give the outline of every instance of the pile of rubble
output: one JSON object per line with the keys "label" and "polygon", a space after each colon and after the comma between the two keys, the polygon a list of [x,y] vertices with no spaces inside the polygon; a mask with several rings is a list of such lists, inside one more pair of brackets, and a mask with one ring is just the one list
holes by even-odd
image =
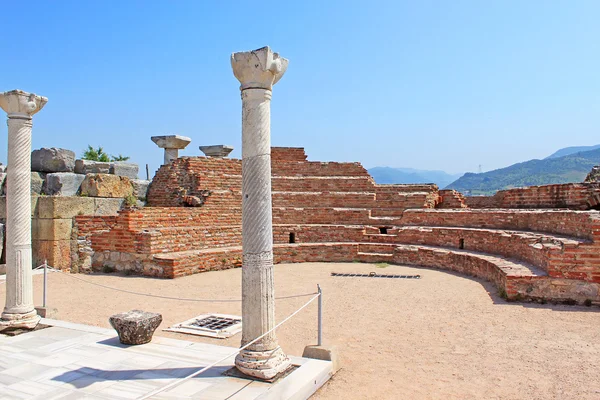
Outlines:
{"label": "pile of rubble", "polygon": [[[119,198],[126,198],[133,195],[140,201],[145,201],[146,195],[150,181],[138,179],[139,168],[137,164],[117,161],[111,162],[104,162],[76,159],[73,151],[54,147],[34,150],[31,155],[31,195],[64,196],[77,196]],[[6,179],[6,166],[0,164],[0,195],[6,195],[7,188]]]}

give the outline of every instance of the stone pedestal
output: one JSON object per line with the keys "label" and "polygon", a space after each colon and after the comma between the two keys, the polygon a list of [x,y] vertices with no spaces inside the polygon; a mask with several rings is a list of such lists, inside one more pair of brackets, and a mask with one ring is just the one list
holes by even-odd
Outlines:
{"label": "stone pedestal", "polygon": [[47,98],[17,90],[0,93],[0,106],[8,115],[8,155],[7,188],[6,259],[6,304],[0,320],[0,330],[11,328],[19,328],[32,329],[39,323],[40,318],[37,314],[33,303],[32,280],[31,219],[31,199],[30,195],[31,163],[31,143],[32,115],[41,110],[47,102]]}
{"label": "stone pedestal", "polygon": [[200,146],[199,149],[208,157],[216,157],[220,158],[227,157],[233,150],[233,146],[223,145],[212,145],[208,146]]}
{"label": "stone pedestal", "polygon": [[[275,326],[273,260],[272,207],[271,196],[270,112],[271,88],[283,76],[288,64],[288,60],[281,58],[267,47],[260,49],[248,52],[234,53],[231,58],[231,62],[234,74],[241,84],[242,110],[242,234],[243,252],[242,275],[242,315],[243,323],[242,346],[254,340]],[[290,361],[278,345],[275,332],[271,333],[239,353],[235,360],[236,366],[242,373],[261,379],[270,379],[283,372],[290,366]]]}
{"label": "stone pedestal", "polygon": [[166,165],[170,163],[174,160],[178,158],[178,151],[185,148],[191,141],[190,137],[186,137],[177,135],[169,135],[165,136],[154,136],[150,139],[159,147],[164,149],[164,160],[163,164]]}

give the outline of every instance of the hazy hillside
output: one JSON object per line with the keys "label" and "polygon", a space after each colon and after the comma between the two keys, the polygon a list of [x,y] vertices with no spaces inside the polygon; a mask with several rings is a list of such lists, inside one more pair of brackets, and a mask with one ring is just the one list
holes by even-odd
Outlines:
{"label": "hazy hillside", "polygon": [[446,187],[464,192],[470,191],[470,194],[492,194],[498,190],[516,187],[559,183],[582,182],[593,166],[600,164],[600,148],[595,150],[576,153],[561,157],[554,157],[541,160],[533,160],[512,165],[508,167],[479,174],[468,173]]}
{"label": "hazy hillside", "polygon": [[408,168],[375,167],[368,170],[378,184],[406,184],[429,183],[435,183],[440,187],[444,187],[459,178],[463,174],[449,174],[443,171],[427,170],[420,170]]}
{"label": "hazy hillside", "polygon": [[546,159],[555,158],[561,157],[580,152],[583,152],[595,150],[600,148],[600,145],[595,145],[593,146],[575,146],[563,148],[557,151],[551,155],[547,157],[546,158]]}

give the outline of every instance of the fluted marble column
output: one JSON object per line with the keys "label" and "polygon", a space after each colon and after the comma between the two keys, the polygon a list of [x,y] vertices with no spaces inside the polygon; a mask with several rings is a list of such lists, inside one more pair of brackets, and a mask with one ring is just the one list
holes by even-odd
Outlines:
{"label": "fluted marble column", "polygon": [[[243,322],[242,345],[249,343],[275,326],[273,259],[272,208],[271,193],[270,114],[271,87],[284,75],[289,61],[280,57],[267,46],[257,50],[232,54],[231,61],[234,74],[241,84],[242,110],[242,235],[243,251],[242,274],[242,318]],[[238,369],[245,374],[262,379],[271,379],[291,366],[289,359],[278,345],[274,331],[259,341],[239,353],[235,361]]]}
{"label": "fluted marble column", "polygon": [[31,143],[32,115],[42,109],[47,102],[47,98],[17,90],[0,93],[0,106],[8,115],[8,133],[7,206],[6,241],[6,303],[0,321],[0,330],[11,328],[35,328],[40,319],[36,312],[33,302],[32,281],[31,217],[31,195],[30,191],[31,161]]}

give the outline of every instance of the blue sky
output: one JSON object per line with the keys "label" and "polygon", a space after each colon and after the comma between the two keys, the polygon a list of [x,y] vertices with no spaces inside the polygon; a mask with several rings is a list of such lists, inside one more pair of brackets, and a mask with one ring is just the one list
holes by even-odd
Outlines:
{"label": "blue sky", "polygon": [[[235,146],[234,157],[241,154],[241,99],[229,62],[230,53],[268,45],[291,61],[287,73],[275,87],[272,102],[272,145],[305,147],[311,160],[361,162],[366,166],[410,167],[458,172],[494,169],[533,158],[542,158],[564,146],[600,144],[600,30],[598,1],[329,1],[325,2],[93,1],[29,1],[25,5],[15,1],[2,3],[0,90],[22,89],[49,97],[48,105],[34,117],[33,148],[54,147],[73,149],[79,157],[87,144],[102,145],[109,154],[127,154],[136,162],[155,171],[162,161],[162,151],[149,140],[152,135],[179,134],[193,138],[183,155],[199,155],[199,145],[228,144]],[[0,162],[6,162],[6,124],[0,124]]]}

